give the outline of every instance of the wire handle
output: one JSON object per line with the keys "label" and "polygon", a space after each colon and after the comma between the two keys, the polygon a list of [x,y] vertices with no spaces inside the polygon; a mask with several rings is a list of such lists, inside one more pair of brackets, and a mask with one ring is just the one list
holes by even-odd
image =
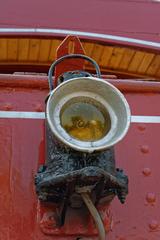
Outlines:
{"label": "wire handle", "polygon": [[79,54],[68,54],[70,55],[66,55],[60,58],[55,61],[54,61],[50,67],[48,74],[48,79],[50,91],[52,91],[54,89],[54,85],[52,81],[52,77],[54,73],[56,65],[57,65],[63,61],[63,60],[68,59],[75,58],[79,58],[84,59],[90,62],[91,63],[92,63],[96,70],[97,77],[101,78],[101,74],[100,69],[97,63],[96,62],[96,61],[89,57],[85,55]]}

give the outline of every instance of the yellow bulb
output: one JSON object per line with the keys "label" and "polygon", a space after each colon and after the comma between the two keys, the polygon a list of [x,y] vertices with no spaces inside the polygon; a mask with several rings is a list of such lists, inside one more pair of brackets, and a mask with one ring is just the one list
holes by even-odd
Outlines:
{"label": "yellow bulb", "polygon": [[104,112],[104,108],[103,110],[96,106],[90,103],[86,102],[78,102],[69,104],[67,104],[65,108],[65,105],[63,110],[62,108],[61,117],[61,124],[65,131],[74,138],[83,141],[96,141],[104,137],[110,129],[111,125],[110,117],[109,116],[108,112]]}

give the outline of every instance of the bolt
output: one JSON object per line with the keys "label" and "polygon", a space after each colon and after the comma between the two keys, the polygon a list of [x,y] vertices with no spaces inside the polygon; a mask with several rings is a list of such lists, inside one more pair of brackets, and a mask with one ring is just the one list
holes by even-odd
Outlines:
{"label": "bolt", "polygon": [[147,145],[143,145],[142,147],[141,145],[141,152],[146,154],[147,153],[149,152],[149,147]]}
{"label": "bolt", "polygon": [[126,240],[126,238],[124,237],[119,237],[118,240]]}
{"label": "bolt", "polygon": [[8,111],[12,110],[13,108],[13,107],[10,103],[6,103],[3,107],[3,110]]}
{"label": "bolt", "polygon": [[151,231],[153,231],[157,230],[157,229],[159,226],[158,222],[155,220],[151,220],[150,224],[149,222],[149,227]]}
{"label": "bolt", "polygon": [[144,168],[142,172],[145,176],[147,176],[151,175],[151,171],[150,168]]}
{"label": "bolt", "polygon": [[53,215],[51,216],[49,216],[48,219],[53,222],[55,220]]}
{"label": "bolt", "polygon": [[126,199],[126,194],[127,196],[126,192],[117,192],[117,196],[121,203],[124,204]]}
{"label": "bolt", "polygon": [[35,106],[35,111],[38,112],[42,112],[43,110],[43,108],[41,104],[39,103],[38,102]]}
{"label": "bolt", "polygon": [[155,203],[156,199],[156,197],[155,193],[147,193],[146,198],[147,202],[152,204]]}
{"label": "bolt", "polygon": [[52,212],[47,212],[46,214],[45,212],[42,218],[40,223],[42,227],[48,228],[52,227],[50,228],[55,228],[56,227],[56,223],[55,218]]}
{"label": "bolt", "polygon": [[147,127],[143,124],[142,124],[138,126],[138,128],[140,131],[144,131],[146,128]]}

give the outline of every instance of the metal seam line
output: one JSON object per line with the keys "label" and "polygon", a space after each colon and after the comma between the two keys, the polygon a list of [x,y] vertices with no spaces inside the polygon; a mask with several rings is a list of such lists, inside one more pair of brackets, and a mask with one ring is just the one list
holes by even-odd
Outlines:
{"label": "metal seam line", "polygon": [[[11,119],[45,119],[45,113],[43,112],[27,112],[11,111],[0,111],[0,119],[4,118]],[[132,115],[131,120],[132,123],[160,123],[160,116],[140,116]]]}
{"label": "metal seam line", "polygon": [[156,42],[143,40],[132,38],[118,36],[106,34],[95,33],[89,32],[77,31],[61,29],[57,29],[39,28],[0,28],[0,33],[42,33],[59,34],[74,35],[78,36],[91,37],[104,39],[113,40],[124,42],[134,43],[145,46],[157,47],[160,48],[160,43]]}

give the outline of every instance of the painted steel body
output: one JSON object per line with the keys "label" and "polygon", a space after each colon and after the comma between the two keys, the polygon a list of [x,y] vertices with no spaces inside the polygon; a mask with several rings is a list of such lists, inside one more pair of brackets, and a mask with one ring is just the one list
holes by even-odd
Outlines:
{"label": "painted steel body", "polygon": [[[62,34],[73,34],[65,31],[65,30],[76,31],[79,36],[78,31],[95,33],[99,34],[114,35],[125,37],[151,41],[159,43],[159,25],[158,25],[160,18],[159,14],[160,2],[149,0],[130,0],[132,1],[124,0],[110,0],[106,1],[98,0],[92,0],[92,5],[90,0],[78,2],[77,1],[69,0],[65,2],[61,0],[57,2],[56,0],[51,1],[47,0],[44,2],[34,1],[34,4],[30,1],[23,3],[19,0],[15,0],[14,2],[5,1],[1,8],[0,12],[1,20],[0,28],[26,28],[27,35],[29,33],[28,28],[32,28],[32,32],[29,34],[33,35],[36,29],[34,28],[46,30],[45,35],[46,35],[49,29],[57,28],[54,30],[61,30]],[[12,11],[7,11],[12,8]],[[38,11],[36,10],[38,5]]]}
{"label": "painted steel body", "polygon": [[[27,240],[29,239],[46,240],[55,239],[48,235],[44,236],[38,223],[40,218],[43,224],[46,224],[46,214],[49,218],[49,213],[40,212],[39,204],[36,197],[33,183],[35,174],[39,164],[44,162],[44,119],[16,119],[11,117],[10,119],[0,118],[0,142],[1,181],[0,183],[2,192],[0,200],[0,210],[1,214],[0,229],[0,235],[1,239],[22,239]],[[159,196],[159,191],[156,184],[159,180],[159,141],[158,143],[160,127],[158,123],[132,123],[131,128],[125,139],[115,147],[117,166],[123,167],[130,177],[130,181],[129,185],[130,191],[126,204],[122,207],[115,199],[112,205],[112,212],[114,221],[112,225],[112,231],[108,236],[109,239],[127,239],[131,240],[140,239],[159,240],[160,229],[159,206],[160,201]],[[32,77],[26,76],[25,81],[29,84],[22,86],[22,81],[18,87],[12,85],[12,89],[7,86],[8,82],[5,79],[0,88],[0,109],[7,112],[14,111],[35,112],[40,113],[44,111],[44,99],[48,92],[45,86],[45,78],[41,77],[43,82],[40,88],[33,88],[35,81],[32,82]],[[156,107],[159,100],[159,94],[157,90],[153,93],[152,88],[146,92],[137,89],[127,92],[127,85],[123,82],[126,97],[131,107],[132,114],[144,116],[160,116],[159,108]],[[70,231],[74,234],[79,231],[84,231],[86,225],[90,224],[87,219],[79,225],[78,219],[72,218],[64,231]],[[110,211],[106,210],[106,212],[102,211],[106,219],[106,226],[108,226],[108,215],[112,219]],[[73,236],[64,237],[63,233],[60,238],[62,240],[66,239],[71,240]],[[143,83],[146,90],[148,83],[141,82],[141,87]],[[117,80],[117,85],[122,81]],[[8,79],[12,79],[12,75]]]}

